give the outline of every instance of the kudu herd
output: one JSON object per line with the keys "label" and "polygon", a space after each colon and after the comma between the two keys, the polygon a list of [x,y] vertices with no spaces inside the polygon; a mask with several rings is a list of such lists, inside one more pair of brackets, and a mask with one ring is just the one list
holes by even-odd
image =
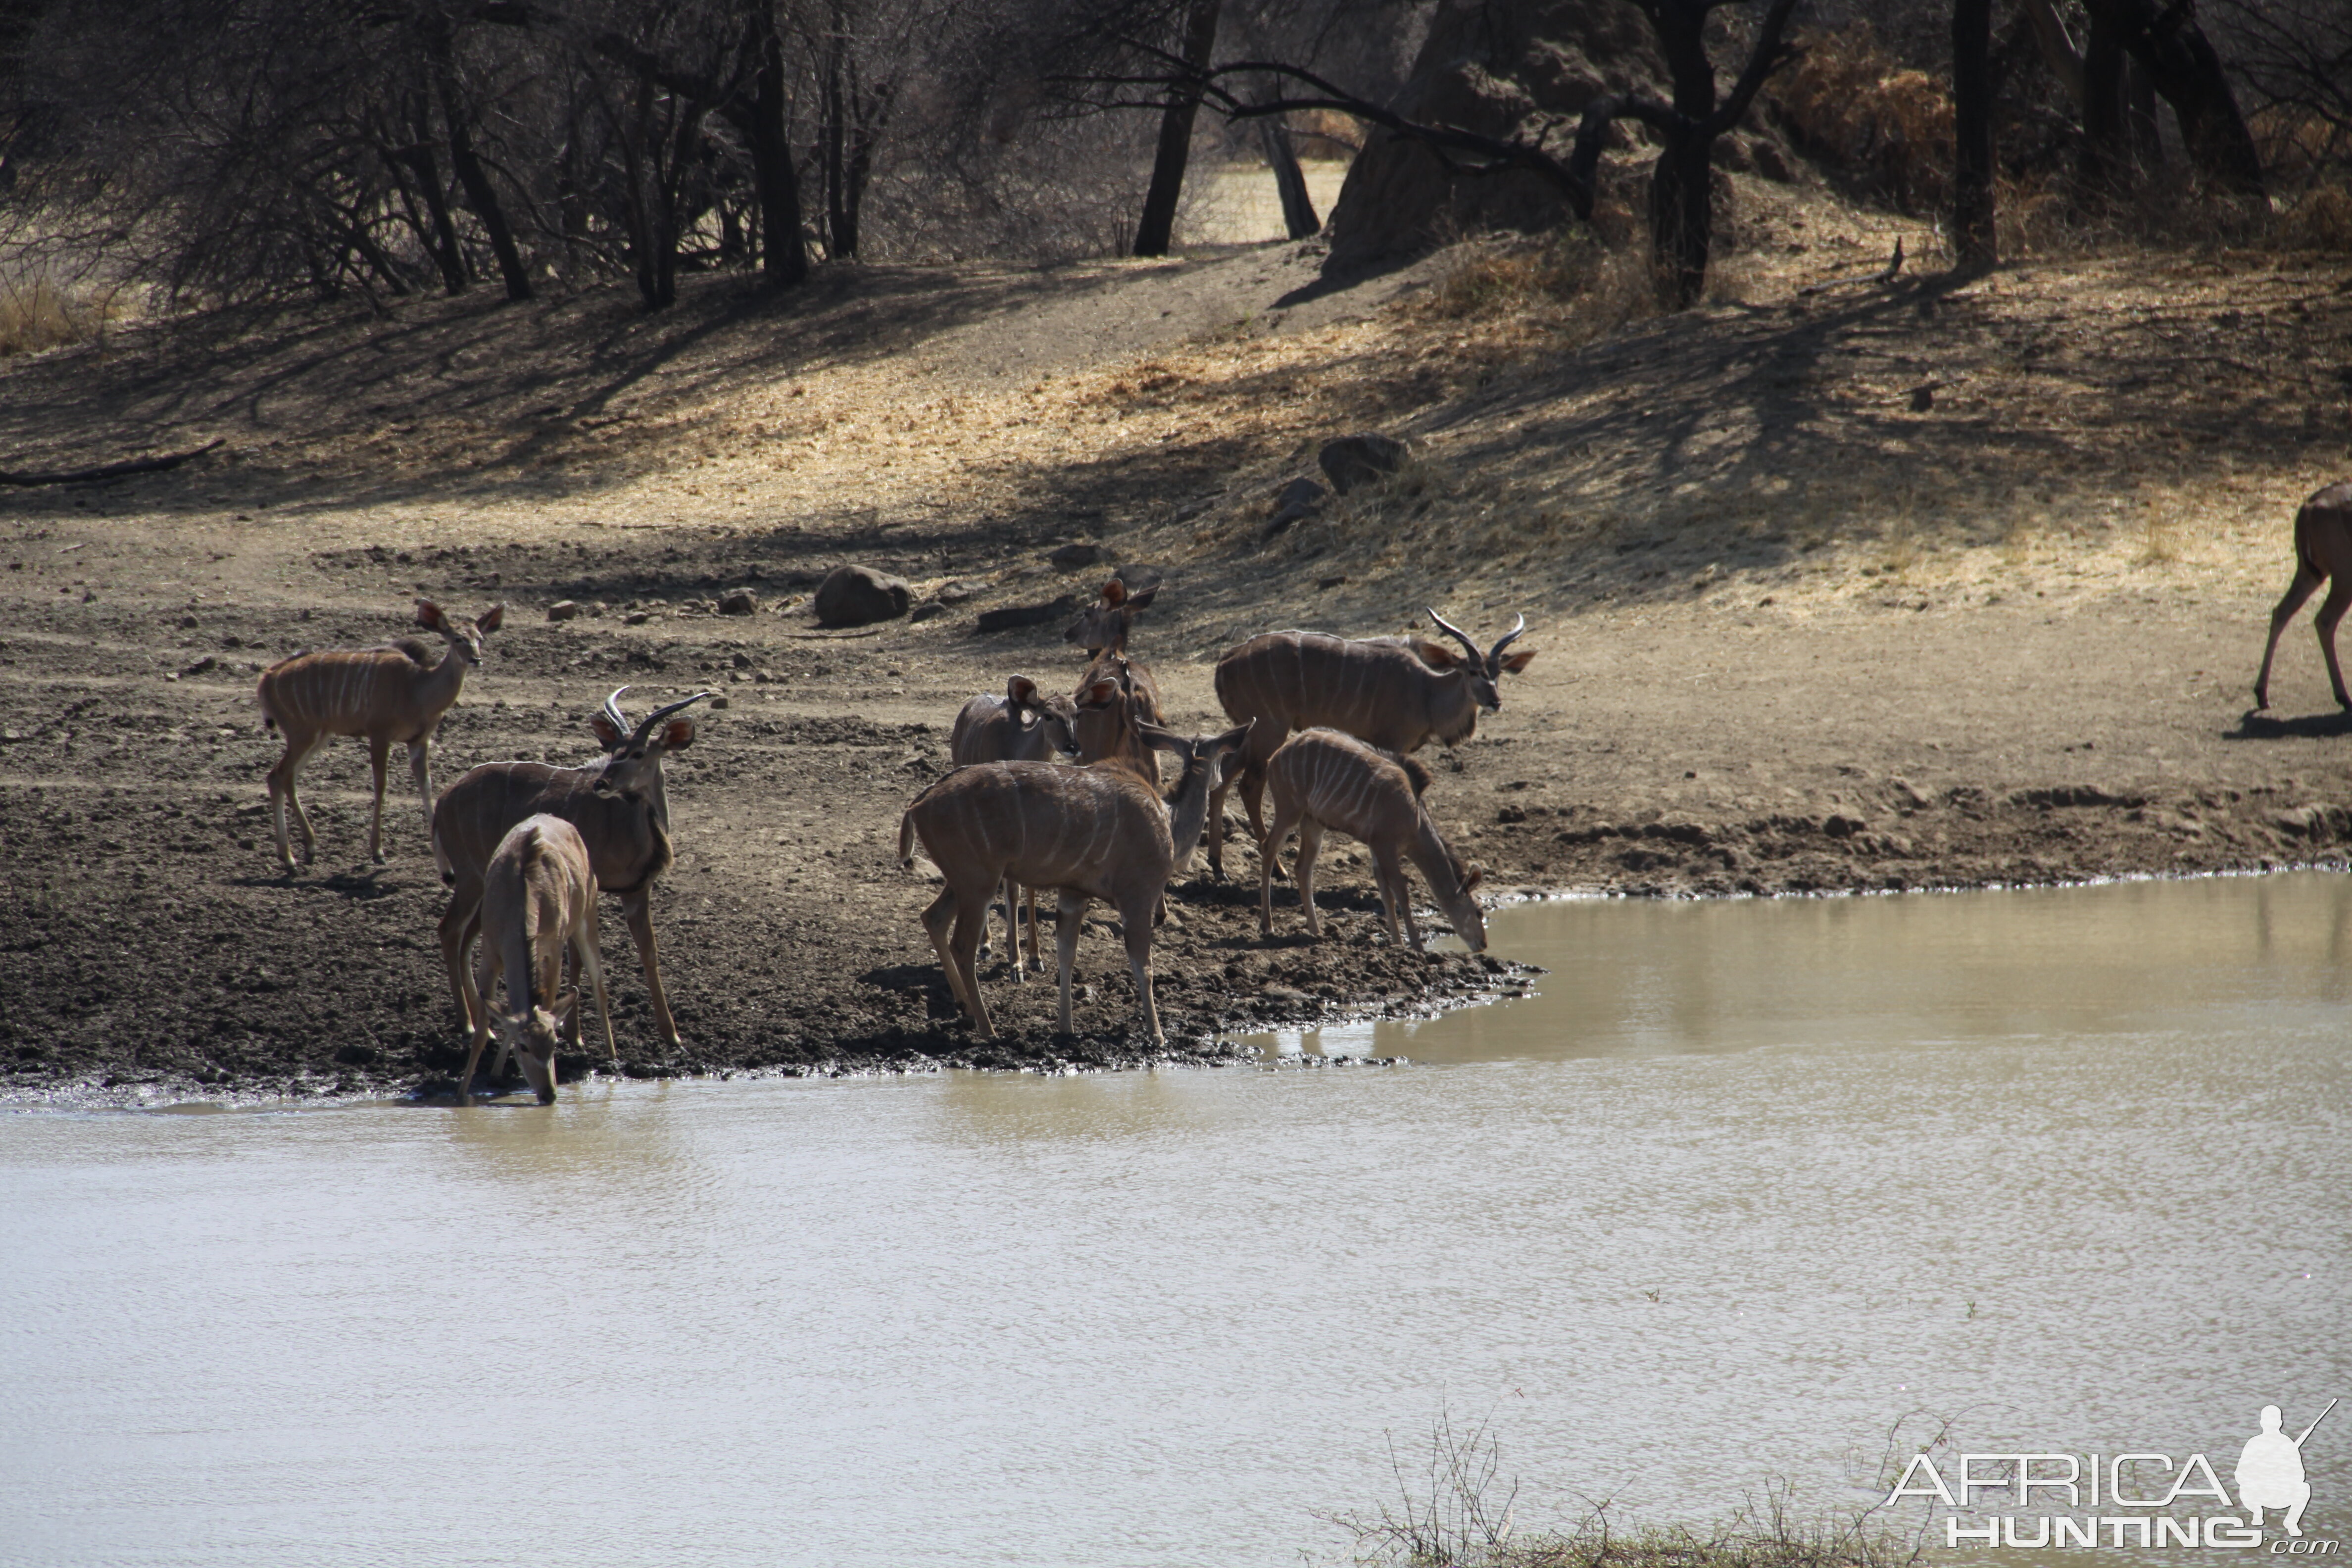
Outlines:
{"label": "kudu herd", "polygon": [[[1059,1027],[1070,1032],[1076,942],[1092,900],[1115,907],[1146,1035],[1165,1041],[1153,994],[1151,947],[1170,883],[1207,841],[1213,872],[1222,878],[1223,796],[1238,776],[1260,857],[1262,928],[1270,935],[1277,848],[1294,827],[1299,832],[1298,887],[1309,934],[1321,933],[1312,900],[1317,847],[1328,828],[1358,837],[1371,851],[1390,941],[1423,945],[1400,856],[1418,866],[1455,931],[1475,952],[1486,944],[1475,870],[1454,856],[1422,800],[1432,775],[1407,754],[1433,739],[1449,747],[1473,733],[1478,709],[1496,710],[1501,673],[1524,669],[1532,654],[1505,652],[1525,629],[1524,617],[1488,651],[1431,610],[1432,621],[1464,651],[1419,637],[1349,640],[1304,631],[1264,634],[1224,654],[1214,684],[1233,727],[1189,738],[1167,727],[1156,681],[1127,651],[1135,620],[1159,589],[1120,574],[1065,633],[1089,658],[1072,697],[1046,695],[1026,676],[964,704],[950,738],[951,771],[918,795],[902,815],[898,858],[909,866],[919,839],[944,885],[921,918],[955,1000],[982,1038],[994,1034],[976,967],[992,901],[1003,901],[1011,977],[1026,979],[1013,906],[1029,890],[1028,966],[1042,973],[1035,891],[1055,891]],[[709,691],[662,706],[632,725],[614,691],[590,723],[604,755],[578,768],[520,761],[477,765],[433,798],[429,743],[504,606],[466,623],[421,600],[416,621],[448,643],[439,661],[411,638],[374,649],[300,654],[268,668],[257,693],[267,721],[284,732],[288,750],[268,778],[279,859],[294,874],[284,814],[290,807],[309,861],[316,844],[294,788],[300,763],[329,735],[366,737],[375,772],[370,854],[381,860],[380,819],[388,746],[405,743],[449,901],[438,924],[442,962],[471,1042],[459,1101],[494,1031],[542,1103],[556,1098],[556,1038],[580,1041],[580,984],[564,980],[565,954],[595,996],[612,1059],[618,1062],[597,948],[596,897],[614,895],[641,958],[658,1036],[672,1048],[681,1043],[661,982],[649,895],[673,860],[663,758],[691,744],[696,728],[682,713]],[[1260,819],[1261,795],[1271,779],[1276,800],[1271,830]],[[1160,755],[1180,764],[1173,786],[1161,791]]]}

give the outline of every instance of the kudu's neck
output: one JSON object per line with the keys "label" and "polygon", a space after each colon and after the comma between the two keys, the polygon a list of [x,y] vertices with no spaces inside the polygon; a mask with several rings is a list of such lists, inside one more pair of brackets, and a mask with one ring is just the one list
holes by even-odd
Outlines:
{"label": "kudu's neck", "polygon": [[1454,857],[1424,808],[1421,812],[1414,829],[1404,844],[1405,852],[1420,870],[1440,905],[1449,907],[1465,895],[1463,882]]}
{"label": "kudu's neck", "polygon": [[472,661],[466,654],[457,638],[445,638],[445,650],[439,661],[422,675],[419,680],[419,692],[428,705],[445,709],[454,704]]}

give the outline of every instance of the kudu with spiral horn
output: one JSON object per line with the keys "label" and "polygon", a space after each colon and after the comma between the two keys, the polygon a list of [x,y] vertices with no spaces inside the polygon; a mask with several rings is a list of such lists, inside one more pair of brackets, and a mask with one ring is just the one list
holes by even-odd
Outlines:
{"label": "kudu with spiral horn", "polygon": [[1223,804],[1225,792],[1238,782],[1255,838],[1265,839],[1262,808],[1268,760],[1292,732],[1316,727],[1337,730],[1388,751],[1408,755],[1433,740],[1450,748],[1474,734],[1479,710],[1498,710],[1500,677],[1525,669],[1535,651],[1506,652],[1527,628],[1524,616],[1489,649],[1482,651],[1469,635],[1430,609],[1431,620],[1463,649],[1461,654],[1425,636],[1349,639],[1300,630],[1262,634],[1223,654],[1214,668],[1214,687],[1224,710],[1236,723],[1256,721],[1240,765],[1213,796],[1207,822],[1211,870],[1222,878]]}
{"label": "kudu with spiral horn", "polygon": [[[471,1031],[483,1016],[466,957],[479,924],[485,872],[502,838],[516,824],[545,813],[570,822],[586,847],[594,880],[602,891],[621,898],[623,916],[640,955],[661,1039],[674,1048],[680,1041],[661,983],[649,902],[653,884],[673,862],[662,760],[692,743],[696,726],[678,713],[712,694],[705,691],[657,709],[632,727],[619,703],[626,686],[608,697],[590,724],[606,755],[584,767],[568,768],[521,761],[478,765],[452,784],[436,803],[433,817],[435,846],[452,892],[438,930],[450,984]],[[574,1011],[567,1032],[576,1041],[579,1020]]]}

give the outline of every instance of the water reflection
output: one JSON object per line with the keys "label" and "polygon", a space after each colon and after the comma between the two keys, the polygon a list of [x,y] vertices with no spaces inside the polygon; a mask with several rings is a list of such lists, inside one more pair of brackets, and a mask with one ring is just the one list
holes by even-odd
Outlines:
{"label": "water reflection", "polygon": [[1402,1055],[1429,1062],[1637,1056],[1816,1044],[1868,1049],[1929,1042],[2199,1027],[2242,1010],[2331,1010],[2352,997],[2352,878],[2315,872],[2290,877],[2113,884],[2088,888],[1865,898],[1705,902],[1559,900],[1512,910],[1496,928],[1495,952],[1547,968],[1532,996],[1420,1021],[1360,1024],[1255,1037],[1268,1055]]}

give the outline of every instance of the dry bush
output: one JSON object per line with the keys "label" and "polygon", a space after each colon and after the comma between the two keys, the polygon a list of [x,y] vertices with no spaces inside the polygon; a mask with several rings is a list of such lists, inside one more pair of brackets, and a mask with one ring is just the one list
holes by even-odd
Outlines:
{"label": "dry bush", "polygon": [[1430,314],[1451,320],[1497,317],[1549,317],[1553,324],[1595,336],[1658,311],[1658,294],[1643,246],[1612,249],[1585,229],[1572,228],[1534,237],[1497,235],[1454,245],[1423,307]]}
{"label": "dry bush", "polygon": [[1921,70],[1903,66],[1884,49],[1867,23],[1857,23],[1836,32],[1803,39],[1798,62],[1769,90],[1805,152],[1841,172],[1864,194],[1914,215],[1939,209],[1948,200],[1953,156],[1953,106],[1946,88]]}
{"label": "dry bush", "polygon": [[2319,186],[2305,192],[2280,212],[2274,232],[2281,242],[2291,247],[2352,252],[2352,186],[2340,184]]}
{"label": "dry bush", "polygon": [[89,341],[127,313],[124,295],[115,288],[58,283],[44,270],[0,279],[0,357],[32,353]]}

